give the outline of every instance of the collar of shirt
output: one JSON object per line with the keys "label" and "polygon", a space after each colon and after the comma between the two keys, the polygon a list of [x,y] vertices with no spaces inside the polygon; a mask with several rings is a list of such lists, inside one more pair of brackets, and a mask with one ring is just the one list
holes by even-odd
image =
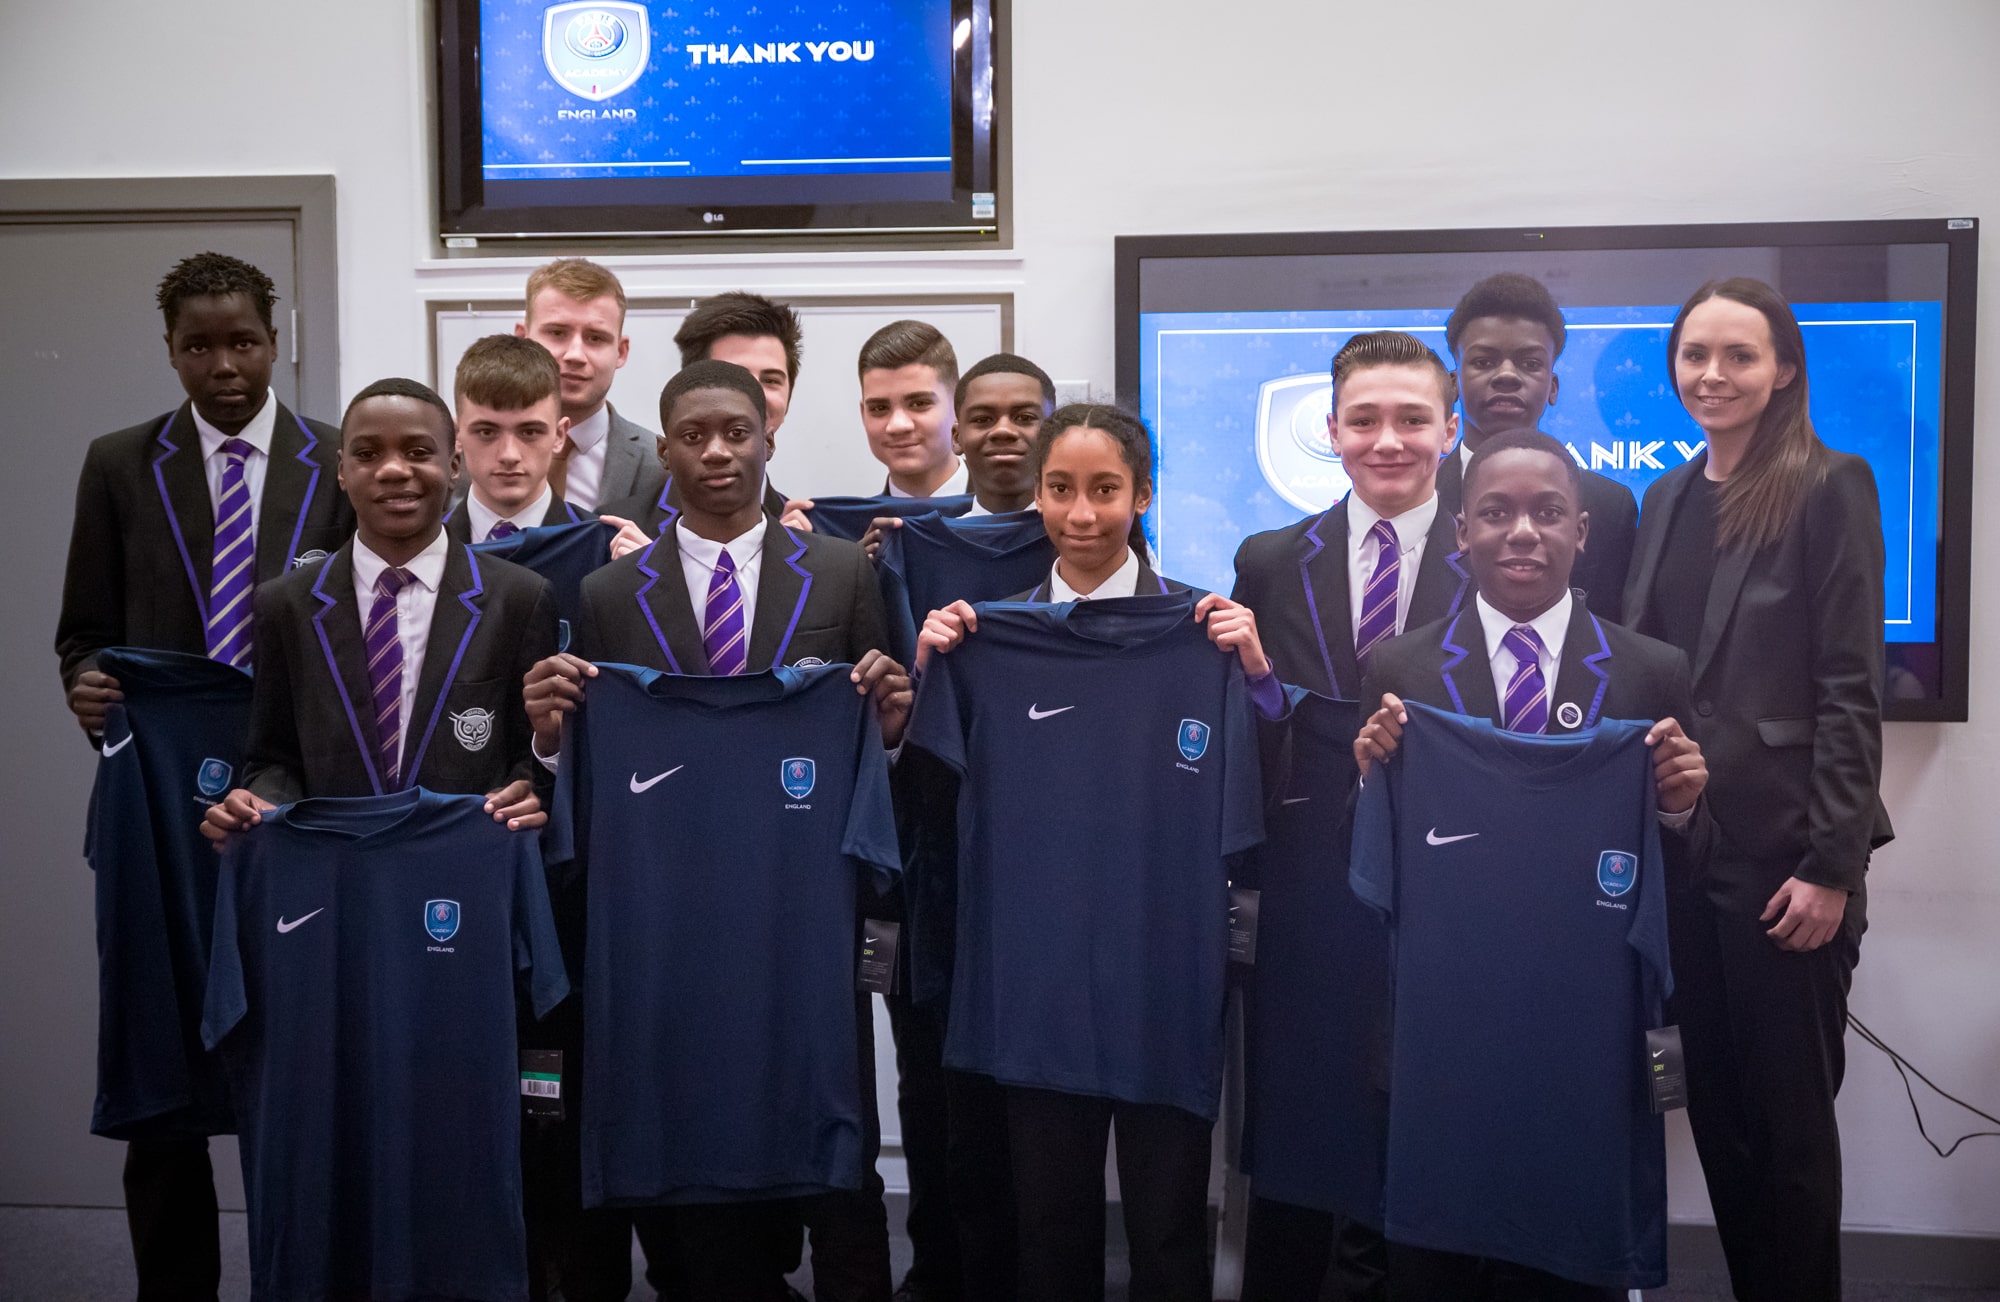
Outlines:
{"label": "collar of shirt", "polygon": [[[1541,664],[1551,696],[1555,686],[1555,668],[1560,662],[1574,597],[1566,590],[1550,608],[1527,623],[1537,634],[1543,645]],[[1510,681],[1518,662],[1512,652],[1505,648],[1502,638],[1518,623],[1497,610],[1480,594],[1474,601],[1483,627],[1498,685]]]}
{"label": "collar of shirt", "polygon": [[[994,515],[995,513],[986,508],[976,497],[971,507],[962,518],[972,518]],[[1039,504],[1031,500],[1027,507],[1021,509],[1039,513]]]}
{"label": "collar of shirt", "polygon": [[[1398,537],[1400,556],[1408,557],[1418,550],[1427,539],[1440,506],[1434,491],[1424,502],[1389,520]],[[1368,540],[1368,535],[1376,523],[1384,519],[1355,492],[1348,495],[1349,546],[1352,552],[1359,554]],[[1372,558],[1374,549],[1369,545],[1366,553]]]}
{"label": "collar of shirt", "polygon": [[[963,495],[970,491],[968,487],[969,479],[968,470],[964,460],[960,458],[952,475],[936,489],[923,496],[930,497],[939,497]],[[891,479],[886,486],[886,496],[908,498],[918,496],[899,489]]]}
{"label": "collar of shirt", "polygon": [[[434,593],[440,588],[450,542],[441,527],[430,544],[403,566],[416,581]],[[390,564],[369,548],[356,535],[353,547],[353,566],[358,593],[371,594],[362,604],[361,616],[365,623],[377,581]]]}
{"label": "collar of shirt", "polygon": [[675,527],[678,545],[682,555],[695,561],[705,570],[712,573],[719,563],[721,551],[727,549],[740,572],[759,557],[764,544],[766,524],[762,519],[743,533],[723,543],[704,538],[694,532],[683,522],[677,521]]}
{"label": "collar of shirt", "polygon": [[191,413],[200,439],[204,461],[214,457],[221,451],[223,443],[232,438],[241,439],[268,459],[273,441],[278,403],[273,393],[267,391],[266,399],[258,411],[236,435],[227,435],[208,422],[197,410],[191,407]]}
{"label": "collar of shirt", "polygon": [[1124,563],[1089,594],[1077,593],[1061,576],[1059,563],[1052,567],[1050,578],[1050,600],[1057,603],[1077,601],[1085,601],[1136,596],[1140,574],[1140,563],[1137,554],[1127,547]]}
{"label": "collar of shirt", "polygon": [[1466,444],[1461,435],[1461,440],[1457,452],[1460,461],[1461,471],[1468,469],[1474,451]]}
{"label": "collar of shirt", "polygon": [[608,403],[603,405],[589,417],[572,425],[566,436],[575,446],[577,452],[587,454],[601,444],[608,434],[610,425],[610,409]]}
{"label": "collar of shirt", "polygon": [[476,488],[469,491],[463,504],[468,513],[470,537],[476,542],[485,541],[495,525],[502,519],[508,520],[520,529],[540,526],[553,501],[553,489],[545,483],[543,491],[532,503],[510,516],[499,516],[479,501]]}

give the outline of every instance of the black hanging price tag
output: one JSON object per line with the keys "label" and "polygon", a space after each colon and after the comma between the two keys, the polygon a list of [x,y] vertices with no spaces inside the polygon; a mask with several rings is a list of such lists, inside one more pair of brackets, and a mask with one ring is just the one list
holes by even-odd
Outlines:
{"label": "black hanging price tag", "polygon": [[1653,1113],[1657,1115],[1687,1106],[1688,1100],[1681,1038],[1677,1025],[1646,1031],[1647,1062],[1646,1067]]}
{"label": "black hanging price tag", "polygon": [[558,1050],[529,1050],[521,1050],[520,1088],[525,1118],[547,1121],[562,1121],[565,1108],[562,1085],[562,1052]]}
{"label": "black hanging price tag", "polygon": [[1248,966],[1254,965],[1256,956],[1260,899],[1260,891],[1232,886],[1229,890],[1229,961]]}
{"label": "black hanging price tag", "polygon": [[870,993],[889,995],[894,987],[900,928],[898,923],[868,918],[864,923],[857,975],[857,989]]}

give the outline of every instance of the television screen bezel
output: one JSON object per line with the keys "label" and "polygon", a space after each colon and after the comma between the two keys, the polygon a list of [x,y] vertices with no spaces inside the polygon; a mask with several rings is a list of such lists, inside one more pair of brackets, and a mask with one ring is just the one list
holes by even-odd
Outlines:
{"label": "television screen bezel", "polygon": [[[1000,180],[1004,0],[951,0],[954,24],[984,9],[989,19],[953,55],[952,200],[774,205],[715,201],[685,204],[594,204],[497,207],[484,203],[479,35],[481,0],[437,0],[435,7],[435,134],[438,188],[437,235],[442,240],[676,240],[700,237],[703,242],[779,237],[853,245],[894,244],[918,236],[933,244],[991,246],[1003,243],[1000,215],[1007,210]],[[991,89],[986,123],[977,120],[973,92],[982,62]],[[971,218],[974,193],[997,195],[992,217]]]}
{"label": "television screen bezel", "polygon": [[1938,559],[1938,636],[1941,694],[1933,699],[1884,699],[1886,721],[1966,722],[1969,718],[1971,518],[1979,224],[1976,218],[1919,219],[1352,231],[1245,234],[1119,236],[1114,241],[1115,392],[1122,407],[1139,411],[1141,266],[1147,260],[1331,255],[1515,252],[1525,249],[1577,252],[1717,247],[1943,243],[1948,248],[1939,438],[1941,536]]}

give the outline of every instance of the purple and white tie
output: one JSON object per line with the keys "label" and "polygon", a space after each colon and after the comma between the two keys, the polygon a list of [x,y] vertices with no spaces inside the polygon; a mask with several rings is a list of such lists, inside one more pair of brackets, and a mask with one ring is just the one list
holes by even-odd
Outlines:
{"label": "purple and white tie", "polygon": [[718,676],[739,675],[744,672],[747,660],[747,642],[742,588],[737,580],[737,566],[725,548],[715,567],[705,606],[703,639],[711,673]]}
{"label": "purple and white tie", "polygon": [[1503,709],[1503,726],[1510,731],[1539,734],[1546,731],[1548,716],[1547,686],[1540,662],[1543,644],[1532,626],[1515,625],[1503,637],[1503,646],[1516,657],[1517,666],[1508,684]]}
{"label": "purple and white tie", "polygon": [[245,473],[246,458],[253,450],[249,443],[232,437],[221,445],[225,458],[215,524],[211,590],[206,631],[208,657],[238,667],[249,665],[252,648],[252,594],[254,586],[255,539],[251,516],[252,503]]}
{"label": "purple and white tie", "polygon": [[510,520],[501,519],[491,527],[486,537],[486,541],[504,540],[520,532],[520,528]]}
{"label": "purple and white tie", "polygon": [[1400,541],[1393,525],[1388,520],[1378,520],[1367,536],[1377,543],[1376,565],[1363,593],[1361,615],[1356,638],[1356,660],[1364,659],[1377,644],[1396,634],[1400,600]]}
{"label": "purple and white tie", "polygon": [[385,569],[375,584],[376,595],[364,631],[377,741],[377,765],[385,793],[400,788],[401,704],[404,658],[399,632],[397,595],[413,578],[407,570],[393,567]]}

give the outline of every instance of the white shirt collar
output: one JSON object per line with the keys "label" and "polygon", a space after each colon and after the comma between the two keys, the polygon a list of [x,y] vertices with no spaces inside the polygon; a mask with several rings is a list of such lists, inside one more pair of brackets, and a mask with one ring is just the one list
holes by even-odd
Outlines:
{"label": "white shirt collar", "polygon": [[226,435],[206,420],[195,407],[189,407],[201,442],[203,460],[215,456],[227,440],[233,437],[248,443],[252,448],[268,457],[272,446],[278,403],[273,392],[267,391],[265,402],[240,432],[234,435]]}
{"label": "white shirt collar", "polygon": [[1140,562],[1137,554],[1127,547],[1123,564],[1089,594],[1079,594],[1061,576],[1059,564],[1052,566],[1050,581],[1050,600],[1057,603],[1077,601],[1085,601],[1136,596],[1140,574]]}
{"label": "white shirt collar", "polygon": [[704,538],[694,532],[682,521],[676,520],[675,531],[679,548],[683,555],[693,559],[711,573],[718,565],[722,551],[726,548],[740,571],[761,554],[766,532],[766,521],[762,518],[743,533],[723,543]]}
{"label": "white shirt collar", "polygon": [[[416,581],[434,593],[440,589],[450,543],[441,526],[430,544],[403,566]],[[357,585],[364,590],[373,592],[383,571],[390,567],[388,562],[364,544],[357,534],[353,547],[353,567]]]}
{"label": "white shirt collar", "polygon": [[579,453],[589,453],[608,436],[610,424],[610,408],[607,402],[594,414],[582,421],[572,425],[567,436]]}
{"label": "white shirt collar", "polygon": [[[968,492],[969,475],[964,459],[959,457],[957,467],[951,476],[936,489],[925,495],[931,498],[963,495]],[[887,496],[908,498],[917,496],[900,490],[891,479],[887,484]]]}
{"label": "white shirt collar", "polygon": [[[1389,520],[1398,537],[1400,554],[1408,555],[1427,537],[1436,518],[1439,507],[1439,499],[1434,491],[1424,502]],[[1349,537],[1359,543],[1382,517],[1356,493],[1349,493],[1348,500]]]}
{"label": "white shirt collar", "polygon": [[504,517],[496,514],[479,501],[476,487],[468,491],[463,505],[468,513],[469,532],[473,542],[485,542],[493,527],[504,518],[520,529],[540,526],[553,502],[553,489],[545,483],[543,491],[534,501],[514,514]]}
{"label": "white shirt collar", "polygon": [[[1571,615],[1574,597],[1566,589],[1561,597],[1547,610],[1527,623],[1538,634],[1546,653],[1547,664],[1559,664]],[[1517,623],[1497,610],[1481,594],[1475,597],[1476,608],[1486,636],[1490,659],[1496,658],[1503,652],[1502,639]]]}

